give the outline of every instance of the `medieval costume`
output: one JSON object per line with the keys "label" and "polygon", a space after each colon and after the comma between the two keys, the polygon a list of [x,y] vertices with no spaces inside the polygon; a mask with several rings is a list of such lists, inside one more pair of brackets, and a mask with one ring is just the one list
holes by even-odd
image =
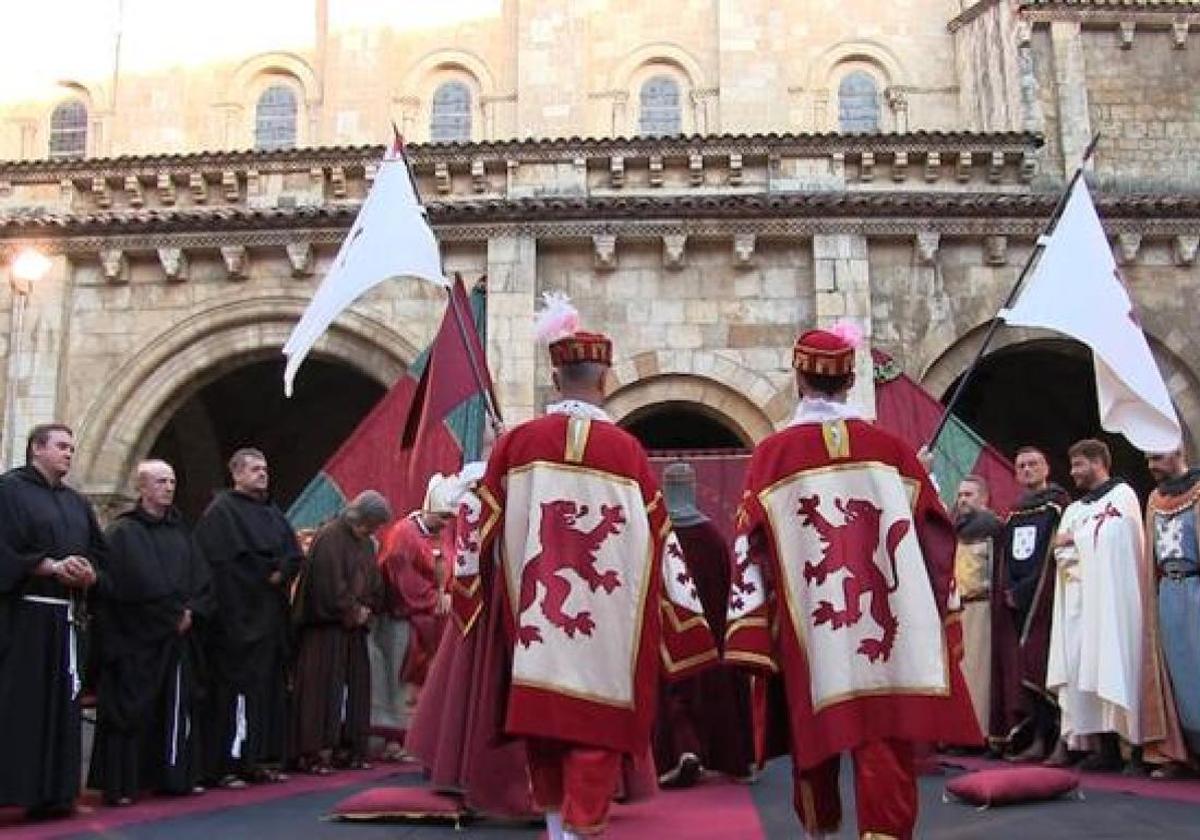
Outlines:
{"label": "medieval costume", "polygon": [[[1112,477],[1067,507],[1058,530],[1070,536],[1074,543],[1056,548],[1057,574],[1046,688],[1056,693],[1061,711],[1061,737],[1069,749],[1088,749],[1089,736],[1115,732],[1130,746],[1161,741],[1166,737],[1163,715],[1156,708],[1162,697],[1145,691],[1147,656],[1156,655],[1146,647],[1147,620],[1142,579],[1146,569],[1143,523],[1137,496],[1129,485]],[[1146,715],[1151,708],[1160,713]]]}
{"label": "medieval costume", "polygon": [[1046,689],[1046,671],[1055,588],[1055,568],[1053,542],[1063,510],[1071,501],[1065,490],[1052,483],[1041,490],[1025,493],[1007,517],[1000,540],[992,590],[992,674],[989,742],[997,752],[1008,748],[1018,731],[1026,731],[1034,740],[1048,746],[1057,739],[1058,713],[1056,700]]}
{"label": "medieval costume", "polygon": [[292,748],[304,770],[326,774],[335,751],[344,751],[351,766],[365,763],[370,723],[371,678],[367,646],[368,620],[381,607],[382,585],[377,572],[374,542],[369,535],[357,533],[346,511],[320,529],[312,541],[293,603],[293,618],[297,631],[297,647]]}
{"label": "medieval costume", "polygon": [[[795,780],[795,808],[806,831],[815,834],[837,831],[841,820],[838,774],[840,752],[853,753],[859,832],[910,838],[916,821],[917,801],[913,747],[918,742],[973,746],[982,741],[960,669],[961,639],[953,577],[954,532],[947,514],[913,450],[901,440],[863,420],[853,408],[836,399],[804,396],[790,427],[759,442],[750,461],[739,514],[724,658],[754,669],[762,675],[780,674],[786,700],[776,691],[756,690],[756,723],[786,726],[787,732],[766,731],[763,752],[792,755]],[[808,377],[848,377],[854,369],[854,344],[838,333],[815,330],[801,335],[794,349],[794,367]]]}
{"label": "medieval costume", "polygon": [[[688,598],[691,606],[666,601],[662,549],[668,525],[662,498],[641,445],[592,403],[567,400],[548,407],[546,415],[515,428],[496,441],[478,494],[483,506],[473,527],[456,585],[469,596],[455,599],[463,622],[502,636],[491,642],[505,659],[500,670],[508,678],[496,712],[505,735],[525,741],[534,799],[546,811],[551,838],[602,832],[625,756],[639,758],[648,752],[658,674],[663,665],[681,678],[717,658],[698,600],[680,586],[673,593]],[[551,341],[550,354],[556,368],[579,363],[611,365],[611,342],[602,335],[578,332],[572,326]]]}
{"label": "medieval costume", "polygon": [[[661,783],[667,786],[685,786],[695,781],[701,767],[737,778],[749,778],[754,763],[749,677],[732,666],[717,666],[680,682],[664,682],[660,690],[658,715],[654,731],[655,760]],[[716,526],[695,506],[695,473],[689,464],[670,464],[663,474],[663,490],[674,531],[666,546],[667,574],[678,583],[694,589],[716,641],[723,639],[730,581],[729,550]]]}
{"label": "medieval costume", "polygon": [[982,732],[988,729],[991,703],[992,637],[991,594],[996,543],[1002,529],[999,519],[990,510],[980,509],[958,515],[955,520],[957,543],[954,570],[956,585],[962,608],[961,619],[963,643],[962,672],[968,686],[976,716]]}
{"label": "medieval costume", "polygon": [[[157,517],[140,505],[118,516],[106,533],[110,549],[107,566],[95,589],[97,630],[101,639],[97,726],[89,776],[89,787],[100,789],[109,805],[130,800],[142,789],[180,795],[192,792],[200,775],[200,701],[203,683],[203,657],[195,627],[204,622],[213,610],[210,570],[177,509],[171,508]],[[186,613],[191,614],[190,628],[180,629]]]}
{"label": "medieval costume", "polygon": [[300,566],[302,556],[292,528],[278,507],[268,499],[229,489],[218,494],[195,528],[196,539],[211,567],[216,605],[207,645],[212,674],[209,727],[207,735],[206,773],[214,780],[226,780],[235,772],[253,779],[274,779],[278,774],[265,766],[284,762],[287,725],[286,666],[290,649],[288,592]]}
{"label": "medieval costume", "polygon": [[[1161,653],[1154,660],[1162,665],[1157,685],[1162,693],[1167,736],[1161,757],[1181,762],[1189,751],[1193,757],[1200,755],[1200,540],[1197,533],[1200,520],[1200,469],[1193,469],[1180,476],[1160,483],[1148,499],[1146,520],[1149,573],[1146,583],[1149,596],[1148,640]],[[1172,743],[1176,731],[1183,743]]]}
{"label": "medieval costume", "polygon": [[89,502],[63,483],[51,484],[34,466],[24,466],[0,476],[0,739],[5,755],[0,764],[0,805],[20,805],[34,812],[64,812],[70,809],[80,786],[80,670],[75,627],[78,594],[53,577],[36,576],[33,572],[45,558],[60,559],[73,555],[83,556],[101,573],[106,562],[106,544]]}

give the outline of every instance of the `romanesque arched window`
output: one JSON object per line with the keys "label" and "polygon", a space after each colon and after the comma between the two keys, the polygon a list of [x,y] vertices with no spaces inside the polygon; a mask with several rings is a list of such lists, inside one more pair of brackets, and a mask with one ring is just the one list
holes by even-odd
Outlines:
{"label": "romanesque arched window", "polygon": [[297,126],[298,106],[296,94],[290,87],[283,85],[272,85],[264,90],[258,99],[255,112],[255,148],[261,150],[286,149],[295,148],[297,137]]}
{"label": "romanesque arched window", "polygon": [[682,124],[680,88],[678,82],[669,76],[659,75],[651,78],[641,85],[639,100],[639,114],[638,133],[644,136],[666,136],[677,135],[682,132]]}
{"label": "romanesque arched window", "polygon": [[88,121],[88,112],[84,101],[74,99],[59,104],[51,114],[50,122],[48,156],[53,159],[74,159],[83,158],[86,153]]}
{"label": "romanesque arched window", "polygon": [[470,142],[472,133],[471,90],[464,82],[452,81],[439,85],[433,94],[430,115],[430,142]]}
{"label": "romanesque arched window", "polygon": [[877,82],[873,76],[861,70],[856,70],[843,77],[838,88],[839,131],[850,133],[873,132],[880,130],[880,101]]}

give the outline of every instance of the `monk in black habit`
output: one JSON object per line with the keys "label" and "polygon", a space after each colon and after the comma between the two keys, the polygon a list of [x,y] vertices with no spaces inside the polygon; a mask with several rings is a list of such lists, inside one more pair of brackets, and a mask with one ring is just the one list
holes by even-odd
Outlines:
{"label": "monk in black habit", "polygon": [[27,465],[0,476],[0,777],[0,806],[23,806],[31,817],[63,816],[71,813],[80,782],[80,664],[74,624],[80,599],[105,563],[106,545],[89,501],[62,482],[70,469],[75,449],[73,432],[63,424],[45,424],[31,430],[26,449]]}
{"label": "monk in black habit", "polygon": [[108,563],[94,591],[101,656],[98,689],[98,723],[89,776],[89,786],[101,790],[107,805],[129,806],[138,792],[147,789],[170,794],[202,793],[198,785],[200,721],[197,714],[201,658],[194,626],[212,614],[209,566],[197,549],[179,512],[173,506],[177,478],[171,466],[161,460],[140,463],[137,472],[138,503],[113,521],[106,534],[109,545]]}
{"label": "monk in black habit", "polygon": [[337,518],[323,526],[312,541],[293,603],[293,616],[297,629],[297,655],[293,716],[293,746],[300,769],[319,775],[329,774],[336,755],[352,767],[365,767],[370,723],[371,682],[367,637],[370,619],[380,608],[383,595],[382,582],[377,567],[373,534],[393,517],[387,501],[379,492],[369,490],[359,494]]}
{"label": "monk in black habit", "polygon": [[216,606],[206,645],[211,676],[205,764],[206,778],[226,787],[241,787],[248,781],[279,781],[286,778],[278,769],[284,760],[287,725],[286,665],[289,653],[289,591],[301,563],[301,553],[292,527],[268,495],[269,477],[266,457],[257,449],[239,449],[228,464],[235,487],[218,494],[196,526],[195,537],[211,569]]}

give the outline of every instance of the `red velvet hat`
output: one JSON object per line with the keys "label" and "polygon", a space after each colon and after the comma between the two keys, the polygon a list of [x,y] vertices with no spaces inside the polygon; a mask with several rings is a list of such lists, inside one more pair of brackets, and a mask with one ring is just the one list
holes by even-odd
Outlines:
{"label": "red velvet hat", "polygon": [[855,345],[847,338],[835,332],[817,329],[808,331],[800,335],[794,344],[793,359],[793,368],[802,373],[826,376],[838,376],[853,373],[855,366]]}
{"label": "red velvet hat", "polygon": [[556,367],[577,363],[589,362],[612,366],[612,342],[607,336],[598,333],[579,331],[572,335],[558,339],[549,345],[549,352],[552,365]]}

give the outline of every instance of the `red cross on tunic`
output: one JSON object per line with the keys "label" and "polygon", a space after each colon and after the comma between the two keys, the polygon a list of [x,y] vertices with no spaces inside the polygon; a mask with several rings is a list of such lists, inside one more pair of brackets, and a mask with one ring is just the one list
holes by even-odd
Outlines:
{"label": "red cross on tunic", "polygon": [[1106,521],[1110,519],[1118,519],[1122,517],[1120,510],[1115,507],[1112,502],[1108,502],[1105,508],[1093,516],[1092,519],[1096,524],[1094,530],[1094,541],[1098,541],[1099,531]]}

